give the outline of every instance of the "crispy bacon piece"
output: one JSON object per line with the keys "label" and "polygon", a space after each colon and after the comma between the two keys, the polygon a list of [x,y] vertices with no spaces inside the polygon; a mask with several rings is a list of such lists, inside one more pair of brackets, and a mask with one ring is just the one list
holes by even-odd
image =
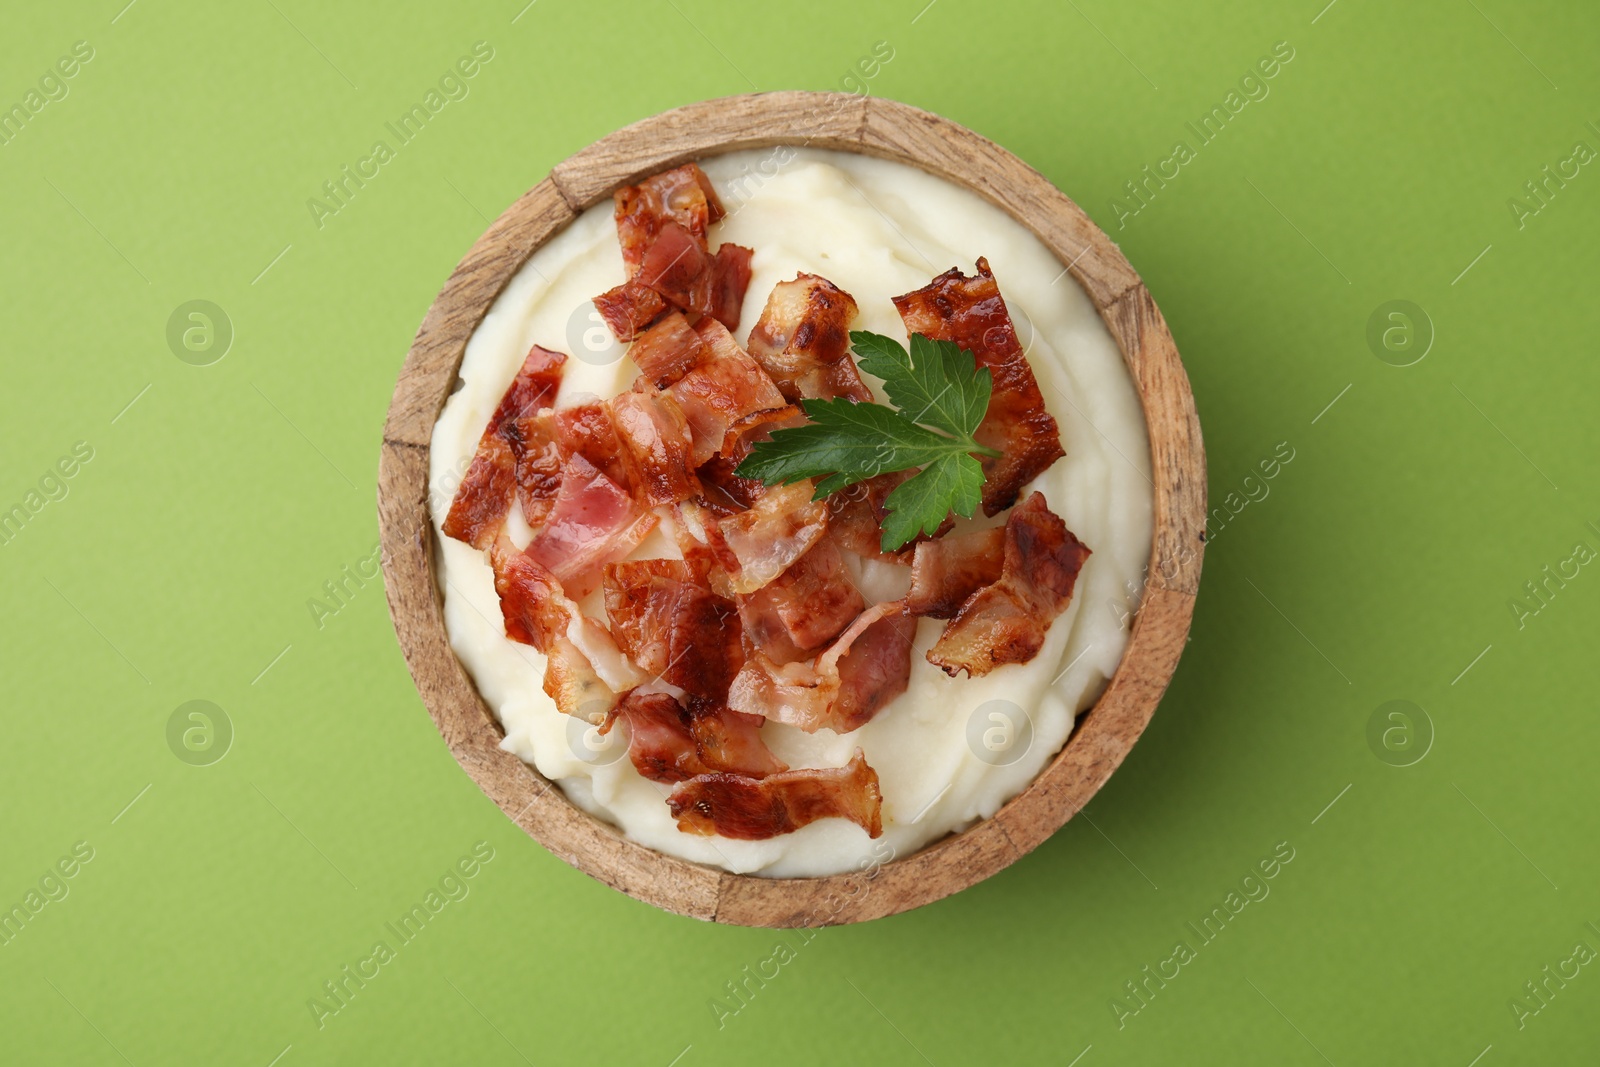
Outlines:
{"label": "crispy bacon piece", "polygon": [[691,696],[688,710],[668,693],[644,693],[632,688],[599,730],[607,734],[618,718],[627,721],[627,754],[639,773],[654,782],[681,782],[701,774],[728,773],[756,779],[790,769],[762,741],[762,718],[728,709],[728,705]]}
{"label": "crispy bacon piece", "polygon": [[697,469],[696,474],[703,489],[699,501],[718,516],[727,516],[750,508],[766,488],[759,480],[742,478],[734,473],[738,462],[718,453]]}
{"label": "crispy bacon piece", "polygon": [[721,700],[743,661],[739,619],[734,603],[711,592],[702,568],[687,560],[652,559],[614,563],[605,566],[604,585],[606,612],[616,641],[640,669],[695,696]]}
{"label": "crispy bacon piece", "polygon": [[911,664],[910,654],[918,620],[906,613],[903,601],[888,601],[866,609],[817,659],[778,665],[762,651],[752,651],[731,686],[728,699],[730,707],[813,732],[824,727],[839,733],[848,733],[867,723],[880,709],[907,687]]}
{"label": "crispy bacon piece", "polygon": [[515,548],[503,535],[489,546],[489,554],[508,638],[532,646],[547,657],[542,687],[564,714],[580,716],[597,725],[605,721],[616,702],[615,692],[599,675],[592,663],[573,638],[576,629],[586,642],[602,647],[610,639],[603,630],[581,617],[576,605],[565,594],[559,581],[551,572]]}
{"label": "crispy bacon piece", "polygon": [[696,164],[691,163],[661,173],[615,192],[614,211],[627,281],[594,299],[596,307],[619,340],[632,340],[672,306],[716,318],[732,330],[737,327],[750,273],[751,249],[724,243],[714,255],[708,250],[708,227],[726,214],[711,182]]}
{"label": "crispy bacon piece", "polygon": [[646,178],[637,184],[619,189],[614,195],[614,214],[625,267],[630,278],[634,276],[665,222],[674,222],[704,243],[710,223],[720,220],[726,214],[711,181],[694,162]]}
{"label": "crispy bacon piece", "polygon": [[708,353],[699,335],[680,312],[674,311],[663,317],[640,336],[627,352],[643,375],[659,389],[665,389],[677,381],[693,367],[707,357]]}
{"label": "crispy bacon piece", "polygon": [[734,839],[761,840],[789,833],[821,818],[839,817],[853,821],[874,838],[881,836],[881,794],[876,772],[867,764],[859,748],[845,768],[805,768],[776,773],[761,779],[726,773],[702,774],[675,787],[667,800],[680,831],[707,836],[715,835]]}
{"label": "crispy bacon piece", "polygon": [[761,779],[789,768],[768,749],[760,734],[764,718],[732,710],[722,701],[691,697],[688,706],[690,725],[701,760],[714,771],[723,771]]}
{"label": "crispy bacon piece", "polygon": [[634,690],[623,696],[612,716],[601,729],[601,733],[608,733],[617,718],[625,720],[629,729],[628,752],[631,761],[640,775],[650,780],[663,783],[679,782],[714,770],[702,761],[688,723],[687,713],[672,695],[664,692],[644,693]]}
{"label": "crispy bacon piece", "polygon": [[698,494],[699,487],[691,468],[692,440],[688,422],[677,402],[667,395],[653,392],[628,391],[606,402],[621,445],[621,458],[636,498],[646,507],[675,503]]}
{"label": "crispy bacon piece", "polygon": [[1070,601],[1079,571],[1090,552],[1047,507],[1044,496],[1036,491],[1010,512],[1005,526],[1004,560],[1000,579],[973,592],[961,606],[938,641],[927,653],[927,659],[953,677],[964,670],[971,676],[983,675],[1003,664],[1029,662],[1041,649],[1047,629]]}
{"label": "crispy bacon piece", "polygon": [[770,752],[760,735],[761,718],[730,711],[722,702],[692,698],[687,709],[668,693],[631,691],[625,694],[600,731],[606,734],[619,717],[629,724],[629,759],[644,778],[663,783],[674,783],[707,773],[727,772],[758,779],[788,768]]}
{"label": "crispy bacon piece", "polygon": [[715,319],[705,317],[691,331],[702,343],[703,359],[684,373],[666,389],[684,411],[691,432],[693,463],[697,466],[705,463],[722,449],[730,428],[746,417],[785,406],[784,398],[764,371],[737,343],[725,327]]}
{"label": "crispy bacon piece", "polygon": [[996,581],[1001,577],[1006,541],[1005,527],[994,527],[961,535],[916,543],[912,562],[910,591],[907,598],[908,610],[915,615],[950,619],[975,591]]}
{"label": "crispy bacon piece", "polygon": [[636,338],[668,310],[668,303],[660,294],[636,278],[630,279],[592,299],[598,312],[619,341],[627,342]]}
{"label": "crispy bacon piece", "polygon": [[711,253],[703,236],[698,236],[671,220],[664,222],[645,254],[634,280],[646,285],[675,307],[717,319],[730,329],[737,328],[749,279],[752,250],[725,242],[715,254]]}
{"label": "crispy bacon piece", "polygon": [[[541,502],[553,487],[539,478],[545,468],[544,443],[537,429],[528,424],[540,409],[552,405],[559,388],[566,356],[534,344],[491,417],[442,526],[444,534],[484,550],[499,534],[514,495],[518,494],[520,473],[531,479],[522,496],[524,504],[532,504],[534,514],[524,514],[531,525],[540,521]],[[539,454],[535,458],[523,459],[531,451]]]}
{"label": "crispy bacon piece", "polygon": [[503,428],[502,434],[507,438],[514,456],[518,499],[527,525],[536,529],[545,521],[559,492],[563,460],[556,437],[556,415],[551,409],[544,409],[529,417],[514,419]]}
{"label": "crispy bacon piece", "polygon": [[743,304],[750,280],[753,249],[725,242],[719,246],[716,256],[708,315],[730,330],[737,329],[741,318]]}
{"label": "crispy bacon piece", "polygon": [[546,522],[524,551],[528,558],[550,572],[566,588],[581,598],[596,586],[603,565],[625,557],[659,521],[653,513],[641,509],[629,494],[579,454],[573,454],[562,467],[559,493]]}
{"label": "crispy bacon piece", "polygon": [[842,556],[831,537],[824,537],[775,579],[752,594],[736,598],[746,636],[775,662],[786,663],[801,659],[843,632],[865,609],[864,599],[844,568]]}
{"label": "crispy bacon piece", "polygon": [[719,453],[736,462],[745,459],[758,441],[767,440],[775,429],[803,425],[807,420],[800,408],[794,405],[785,406],[757,411],[737,421],[729,427]]}
{"label": "crispy bacon piece", "polygon": [[860,377],[853,359],[849,355],[849,327],[858,312],[855,299],[826,279],[802,271],[794,280],[777,283],[749,337],[749,349],[788,399],[846,397],[859,401],[870,401],[873,396]]}
{"label": "crispy bacon piece", "polygon": [[1016,336],[1014,325],[985,257],[976,261],[977,276],[968,278],[956,267],[934,278],[929,285],[893,299],[909,333],[921,333],[935,340],[951,340],[974,355],[978,366],[989,368],[994,379],[990,406],[974,437],[979,443],[1004,453],[998,458],[981,458],[986,478],[982,493],[985,515],[993,516],[1014,503],[1023,485],[1064,455],[1057,423],[1045,408],[1041,391]]}
{"label": "crispy bacon piece", "polygon": [[629,485],[627,469],[622,456],[621,444],[606,405],[596,402],[563,409],[554,413],[555,440],[562,462],[574,455],[579,455],[617,484],[625,488]]}
{"label": "crispy bacon piece", "polygon": [[501,531],[512,500],[516,493],[516,458],[510,446],[498,432],[484,433],[479,443],[477,451],[462,480],[442,527],[444,534],[480,549],[486,548]]}
{"label": "crispy bacon piece", "polygon": [[738,476],[735,471],[757,441],[768,439],[773,429],[802,424],[805,420],[799,409],[792,405],[755,412],[738,420],[729,426],[719,451],[696,470],[703,489],[701,501],[720,517],[750,508],[767,489],[759,479],[749,479]]}
{"label": "crispy bacon piece", "polygon": [[827,510],[824,502],[812,501],[813,486],[809,479],[786,486],[769,487],[749,509],[716,520],[717,537],[710,545],[728,574],[732,592],[740,594],[752,593],[777,577],[821,539],[827,529]]}

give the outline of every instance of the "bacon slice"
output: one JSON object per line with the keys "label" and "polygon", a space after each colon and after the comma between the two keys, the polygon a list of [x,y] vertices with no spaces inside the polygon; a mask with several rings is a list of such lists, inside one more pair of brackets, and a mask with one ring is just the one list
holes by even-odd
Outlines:
{"label": "bacon slice", "polygon": [[981,494],[986,515],[993,516],[1014,503],[1022,487],[1064,454],[1056,421],[1047,411],[1039,387],[1016,336],[1014,325],[985,258],[976,260],[977,276],[969,278],[956,267],[934,278],[929,285],[893,299],[909,333],[921,333],[933,339],[952,341],[973,354],[979,367],[989,367],[994,380],[990,406],[974,437],[980,443],[1003,453],[999,458],[982,457],[986,481]]}
{"label": "bacon slice", "polygon": [[607,733],[618,717],[626,722],[629,730],[628,753],[631,761],[640,775],[650,780],[663,783],[675,783],[713,771],[701,759],[684,710],[675,697],[665,692],[644,693],[634,690],[626,693],[601,731]]}
{"label": "bacon slice", "polygon": [[843,769],[807,768],[776,773],[761,779],[723,773],[701,775],[675,786],[667,802],[681,832],[759,841],[789,833],[819,819],[837,817],[852,820],[874,838],[881,836],[881,795],[877,774],[867,763],[859,748]]}
{"label": "bacon slice", "polygon": [[563,460],[557,440],[556,417],[552,410],[544,409],[529,417],[514,419],[503,428],[502,435],[506,437],[514,456],[518,499],[527,525],[536,529],[545,521],[559,492]]}
{"label": "bacon slice", "polygon": [[680,312],[674,311],[663,317],[640,336],[628,351],[630,357],[640,369],[642,374],[659,389],[666,389],[709,355],[700,337]]}
{"label": "bacon slice", "polygon": [[619,341],[627,342],[635,339],[668,310],[668,304],[660,294],[636,278],[631,279],[593,298],[593,303],[603,319]]}
{"label": "bacon slice", "polygon": [[750,275],[751,249],[725,243],[712,255],[707,242],[708,227],[726,214],[711,181],[696,164],[690,163],[645,179],[614,193],[614,211],[627,281],[594,299],[596,307],[619,340],[632,340],[672,306],[716,318],[730,329],[736,329]]}
{"label": "bacon slice", "polygon": [[565,594],[558,579],[550,571],[514,548],[504,536],[490,545],[489,554],[508,638],[532,646],[547,657],[542,687],[564,714],[579,716],[597,725],[605,722],[616,702],[616,695],[572,637],[575,629],[580,630],[585,641],[603,647],[609,636],[581,616],[577,607]]}
{"label": "bacon slice", "polygon": [[741,318],[743,305],[751,276],[752,249],[725,242],[719,246],[715,262],[708,315],[730,330],[737,329]]}
{"label": "bacon slice", "polygon": [[695,696],[722,700],[743,659],[739,620],[734,603],[713,593],[701,568],[686,560],[652,559],[608,564],[605,569],[604,586],[606,612],[616,641],[640,669]]}
{"label": "bacon slice", "polygon": [[701,343],[700,350],[706,356],[665,389],[684,411],[692,437],[692,461],[697,466],[706,463],[723,448],[729,429],[741,420],[757,413],[786,407],[784,398],[764,371],[737,343],[725,327],[714,318],[704,318],[694,327],[692,333]]}
{"label": "bacon slice", "polygon": [[849,326],[858,311],[854,298],[824,278],[800,272],[795,279],[776,285],[749,337],[749,350],[788,399],[846,397],[859,401],[870,401],[873,396],[860,377],[853,359],[849,355]]}
{"label": "bacon slice", "polygon": [[799,660],[842,633],[866,607],[863,597],[846,572],[840,551],[830,537],[824,537],[774,580],[753,593],[736,599],[746,635],[777,664]]}
{"label": "bacon slice", "polygon": [[640,509],[629,494],[580,455],[574,454],[563,465],[559,493],[546,522],[524,551],[528,558],[547,570],[576,596],[583,597],[598,583],[599,571],[605,564],[624,557],[638,545],[658,521],[654,514]]}
{"label": "bacon slice", "polygon": [[485,434],[480,441],[476,453],[463,478],[442,526],[443,534],[481,549],[487,548],[501,531],[512,500],[517,492],[516,458],[510,446],[498,432]]}
{"label": "bacon slice", "polygon": [[1029,662],[1041,649],[1047,629],[1070,601],[1078,573],[1090,552],[1047,507],[1044,496],[1036,491],[1010,512],[1005,528],[1004,561],[1000,579],[973,592],[961,606],[938,641],[927,653],[927,659],[953,677],[963,670],[975,678],[1003,664]]}
{"label": "bacon slice", "polygon": [[751,249],[724,242],[715,254],[711,253],[704,238],[670,220],[663,223],[641,262],[635,279],[657,292],[669,303],[679,308],[717,319],[730,329],[737,328],[750,273]]}
{"label": "bacon slice", "polygon": [[906,613],[903,601],[888,601],[867,609],[817,659],[779,665],[759,649],[751,653],[729,689],[729,707],[813,732],[824,727],[843,734],[861,727],[908,685],[911,663],[910,654],[918,620]]}
{"label": "bacon slice", "polygon": [[750,508],[765,490],[765,485],[758,480],[743,478],[734,473],[739,463],[719,453],[695,470],[702,489],[699,501],[718,516],[727,516]]}
{"label": "bacon slice", "polygon": [[740,594],[752,593],[777,577],[821,539],[827,529],[827,509],[823,502],[811,500],[813,485],[808,479],[788,486],[769,487],[749,509],[717,520],[715,525],[720,538],[713,540],[711,547],[728,573],[732,592]]}
{"label": "bacon slice", "polygon": [[732,710],[724,701],[690,697],[688,709],[690,725],[701,760],[712,770],[730,772],[753,778],[763,778],[789,768],[770,751],[760,735],[764,718]]}
{"label": "bacon slice", "polygon": [[691,698],[688,710],[670,694],[660,692],[646,693],[635,689],[626,693],[599,732],[607,733],[618,718],[627,721],[629,729],[629,759],[644,778],[663,783],[674,783],[707,773],[727,772],[758,779],[788,768],[770,752],[760,735],[761,719],[732,711],[719,702]]}
{"label": "bacon slice", "polygon": [[950,619],[975,591],[1001,578],[1007,534],[1003,526],[960,535],[916,543],[911,568],[911,585],[907,600],[908,610],[915,615]]}
{"label": "bacon slice", "polygon": [[[522,493],[524,504],[531,504],[534,514],[524,514],[531,526],[541,519],[542,502],[553,488],[539,477],[545,468],[544,441],[537,428],[528,425],[539,410],[553,404],[561,379],[566,356],[534,344],[481,435],[477,452],[461,483],[442,528],[446,535],[484,550],[496,539],[519,487],[519,473],[529,478],[529,487]],[[530,452],[538,455],[524,460]]]}
{"label": "bacon slice", "polygon": [[767,489],[760,480],[740,477],[734,472],[757,441],[767,439],[773,429],[788,425],[801,425],[805,420],[798,407],[788,405],[756,412],[738,420],[729,427],[718,453],[701,465],[696,472],[702,486],[701,501],[720,517],[750,508]]}
{"label": "bacon slice", "polygon": [[622,456],[622,447],[608,409],[603,404],[596,402],[563,409],[554,413],[555,440],[562,462],[578,454],[624,489],[629,485],[627,469]]}
{"label": "bacon slice", "polygon": [[704,243],[710,223],[720,220],[725,212],[713,185],[697,164],[689,163],[651,176],[634,185],[619,189],[614,195],[614,214],[625,267],[630,278],[635,275],[665,222],[673,222]]}
{"label": "bacon slice", "polygon": [[692,439],[685,413],[669,395],[651,392],[629,391],[614,397],[607,404],[621,447],[621,457],[635,496],[646,507],[675,503],[698,494],[699,486],[691,469]]}

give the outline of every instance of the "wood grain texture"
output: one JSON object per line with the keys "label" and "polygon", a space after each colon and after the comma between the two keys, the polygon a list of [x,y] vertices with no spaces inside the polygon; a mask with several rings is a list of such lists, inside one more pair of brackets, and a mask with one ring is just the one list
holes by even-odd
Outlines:
{"label": "wood grain texture", "polygon": [[[1150,720],[1186,642],[1204,551],[1205,475],[1203,448],[1192,396],[1175,345],[1154,301],[1120,251],[1070,199],[1003,149],[956,124],[906,105],[844,94],[784,92],[725,98],[670,111],[620,130],[569,158],[496,220],[457,266],[423,321],[401,373],[386,425],[379,477],[379,513],[387,594],[396,632],[420,695],[458,762],[509,817],[559,858],[609,885],[657,907],[701,919],[752,926],[797,927],[856,922],[897,913],[944,897],[995,873],[1038,845],[1083,807],[1121,762]],[[444,625],[428,505],[428,449],[434,423],[455,382],[467,341],[499,293],[536,248],[618,187],[664,168],[722,152],[778,145],[812,146],[854,151],[909,164],[973,189],[1021,221],[1049,247],[1088,293],[1122,352],[1143,404],[1150,439],[1155,528],[1146,591],[1122,662],[1105,691],[1043,774],[990,820],[864,872],[810,879],[775,879],[736,875],[669,857],[639,845],[569,803],[559,789],[499,746],[504,734],[450,648]]]}

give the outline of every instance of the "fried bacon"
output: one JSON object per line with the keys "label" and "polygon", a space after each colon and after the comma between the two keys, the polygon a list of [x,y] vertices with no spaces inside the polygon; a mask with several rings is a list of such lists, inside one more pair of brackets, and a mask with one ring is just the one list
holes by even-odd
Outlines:
{"label": "fried bacon", "polygon": [[800,659],[842,633],[865,608],[864,599],[844,568],[842,556],[831,537],[824,537],[776,578],[752,594],[736,598],[745,633],[773,662],[786,663]]}
{"label": "fried bacon", "polygon": [[824,502],[812,501],[813,486],[809,479],[786,486],[769,487],[749,509],[715,520],[720,538],[712,540],[711,547],[728,573],[732,592],[740,594],[752,593],[777,577],[821,539],[827,529],[827,510]]}
{"label": "fried bacon", "polygon": [[762,718],[733,710],[722,701],[691,697],[688,706],[690,726],[701,761],[714,771],[730,772],[753,778],[763,778],[789,769],[770,750],[761,737]]}
{"label": "fried bacon", "polygon": [[557,440],[556,415],[551,409],[544,409],[529,417],[512,420],[502,431],[509,443],[514,456],[518,498],[525,520],[530,527],[537,528],[545,521],[559,492],[563,460]]}
{"label": "fried bacon", "polygon": [[976,262],[977,275],[969,278],[954,268],[934,278],[929,285],[893,299],[909,333],[921,333],[933,339],[952,341],[973,354],[979,367],[989,367],[994,380],[990,407],[975,436],[979,443],[1004,453],[998,458],[981,458],[986,480],[981,494],[985,515],[993,516],[1014,503],[1022,487],[1064,454],[1057,424],[1045,407],[1041,391],[1016,336],[1014,325],[986,260],[981,257]]}
{"label": "fried bacon", "polygon": [[916,631],[916,619],[906,613],[903,601],[888,601],[866,609],[815,661],[800,661],[779,665],[760,650],[751,652],[729,690],[729,707],[813,732],[824,727],[845,734],[865,724],[888,702],[905,690],[910,675],[912,642]]}
{"label": "fried bacon", "polygon": [[730,329],[737,328],[750,273],[752,250],[725,242],[714,255],[709,251],[705,240],[672,221],[664,221],[644,257],[634,280],[649,287],[671,304],[681,309],[717,319]]}
{"label": "fried bacon", "polygon": [[846,397],[859,401],[871,401],[872,395],[861,379],[849,353],[849,327],[858,312],[855,299],[826,279],[802,272],[795,279],[776,285],[749,337],[749,350],[788,399]]}
{"label": "fried bacon", "polygon": [[666,692],[644,693],[634,690],[625,695],[601,731],[608,732],[617,717],[626,721],[629,730],[628,755],[639,775],[662,784],[679,782],[713,770],[701,760],[689,726],[687,714],[676,698]]}
{"label": "fried bacon", "polygon": [[760,740],[761,719],[731,711],[718,702],[692,699],[688,710],[668,693],[631,691],[625,694],[600,732],[607,733],[617,719],[626,720],[629,730],[629,757],[636,770],[646,779],[667,784],[683,781],[701,775],[724,771],[756,780],[787,769]]}
{"label": "fried bacon", "polygon": [[908,610],[915,615],[950,619],[975,591],[996,581],[1001,577],[1006,539],[1004,526],[964,534],[916,543],[911,568],[911,585],[907,600]]}
{"label": "fried bacon", "polygon": [[742,419],[760,412],[784,408],[784,398],[762,368],[741,348],[722,324],[714,318],[701,319],[692,331],[702,342],[706,358],[680,376],[665,392],[676,400],[686,416],[693,444],[692,459],[695,466],[703,465],[722,449],[729,429]]}
{"label": "fried bacon", "polygon": [[668,304],[660,294],[636,278],[631,279],[593,298],[593,304],[618,340],[625,342],[634,340],[667,310]]}
{"label": "fried bacon", "polygon": [[731,330],[737,328],[750,274],[751,249],[725,243],[713,254],[708,250],[708,227],[726,214],[711,182],[696,164],[689,163],[616,191],[613,208],[628,281],[594,299],[596,307],[619,340],[633,340],[672,306],[719,320]]}
{"label": "fried bacon", "polygon": [[[498,536],[514,496],[521,495],[527,521],[534,526],[543,518],[544,502],[554,491],[546,477],[549,458],[545,450],[549,437],[533,422],[540,409],[551,406],[559,389],[566,355],[534,345],[491,417],[442,526],[444,534],[485,550]],[[519,475],[530,480],[526,487],[521,486]]]}
{"label": "fried bacon", "polygon": [[861,826],[873,839],[881,835],[881,795],[877,774],[867,763],[859,748],[845,768],[806,768],[775,773],[761,779],[736,774],[716,773],[693,777],[674,788],[667,801],[681,831],[706,836],[717,835],[733,839],[760,840],[790,833],[818,819],[844,817]]}
{"label": "fried bacon", "polygon": [[759,479],[749,479],[738,476],[735,471],[757,441],[767,439],[774,428],[803,424],[804,417],[796,406],[787,406],[756,412],[740,419],[729,427],[719,452],[696,470],[703,489],[701,501],[718,515],[729,515],[749,508],[767,489]]}
{"label": "fried bacon", "polygon": [[634,185],[619,189],[614,195],[614,214],[625,267],[630,278],[635,275],[664,223],[670,221],[685,229],[704,243],[710,224],[721,219],[725,212],[713,185],[697,164],[689,163],[652,176]]}
{"label": "fried bacon", "polygon": [[542,687],[563,714],[580,716],[597,725],[604,722],[616,702],[616,695],[573,638],[575,630],[587,644],[602,647],[610,640],[605,631],[582,617],[554,575],[502,537],[490,545],[489,554],[508,638],[530,645],[547,657]]}
{"label": "fried bacon", "polygon": [[510,446],[498,432],[484,434],[457,491],[442,527],[444,534],[480,549],[486,548],[501,531],[512,500],[516,493],[516,458]]}
{"label": "fried bacon", "polygon": [[1004,530],[1004,560],[1000,579],[973,592],[961,606],[938,641],[927,653],[927,659],[953,677],[963,670],[973,677],[982,675],[1005,663],[1027,663],[1039,652],[1050,624],[1069,604],[1079,571],[1090,552],[1047,507],[1044,496],[1036,491],[1010,512]]}
{"label": "fried bacon", "polygon": [[605,566],[604,585],[606,613],[617,643],[640,669],[694,696],[722,700],[743,659],[739,620],[735,604],[711,591],[702,568],[687,560],[652,559],[614,563]]}
{"label": "fried bacon", "polygon": [[659,389],[665,389],[677,381],[693,367],[707,357],[708,353],[700,337],[680,312],[674,311],[663,317],[640,336],[628,350],[628,354],[646,378]]}
{"label": "fried bacon", "polygon": [[621,444],[606,405],[594,402],[563,409],[554,413],[555,439],[562,462],[574,455],[579,455],[621,487],[627,488],[629,484],[628,473],[622,457]]}
{"label": "fried bacon", "polygon": [[584,596],[596,586],[602,566],[625,556],[637,546],[658,522],[655,514],[641,509],[629,494],[579,454],[569,456],[562,470],[559,492],[546,522],[524,551],[528,558],[547,570],[576,596]]}
{"label": "fried bacon", "polygon": [[715,259],[713,280],[709,296],[710,306],[706,314],[730,330],[737,329],[741,318],[743,304],[750,280],[753,249],[725,242],[719,246]]}
{"label": "fried bacon", "polygon": [[698,494],[699,487],[691,468],[692,439],[685,413],[671,396],[653,392],[629,391],[618,395],[607,403],[621,446],[621,458],[636,498],[645,507],[675,503]]}

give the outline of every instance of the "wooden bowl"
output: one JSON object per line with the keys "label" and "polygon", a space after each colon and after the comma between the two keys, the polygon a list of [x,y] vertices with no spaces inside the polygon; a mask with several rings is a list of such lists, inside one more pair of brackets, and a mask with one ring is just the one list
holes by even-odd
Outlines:
{"label": "wooden bowl", "polygon": [[[387,418],[379,470],[378,503],[387,597],[400,644],[424,703],[459,763],[512,820],[558,857],[606,884],[657,907],[703,920],[751,926],[794,927],[856,922],[896,913],[943,898],[995,873],[1037,846],[1084,806],[1118,766],[1148,723],[1185,646],[1204,548],[1205,468],[1200,430],[1187,378],[1166,324],[1139,277],[1115,246],[1068,197],[1008,152],[960,125],[901,103],[838,93],[776,92],[731,97],[678,108],[618,130],[563,162],[496,220],[459,263],[428,311],[403,366]],[[434,423],[453,388],[468,339],[505,285],[536,249],[615,189],[672,166],[729,151],[783,144],[807,145],[893,159],[972,189],[1014,216],[1052,250],[1090,297],[1119,346],[1142,400],[1151,448],[1155,530],[1145,592],[1124,657],[1107,688],[1045,771],[992,818],[869,871],[814,878],[782,879],[734,874],[655,852],[577,808],[535,770],[499,746],[504,733],[449,645],[443,619],[428,504],[429,450]]]}

